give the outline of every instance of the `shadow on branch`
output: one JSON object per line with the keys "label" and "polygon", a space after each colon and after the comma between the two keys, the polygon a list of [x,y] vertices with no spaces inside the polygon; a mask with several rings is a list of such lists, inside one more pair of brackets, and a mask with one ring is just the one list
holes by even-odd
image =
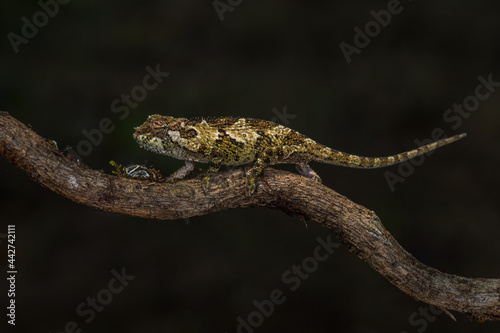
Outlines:
{"label": "shadow on branch", "polygon": [[200,177],[171,184],[127,179],[90,169],[70,156],[66,156],[47,140],[38,135],[28,127],[5,112],[0,112],[0,155],[7,159],[13,166],[24,171],[36,182],[73,201],[102,211],[153,219],[165,220],[191,217],[238,207],[267,207],[280,210],[290,215],[315,220],[340,238],[345,246],[398,288],[416,299],[443,309],[451,316],[448,310],[461,312],[480,322],[487,320],[500,320],[500,279],[467,278],[443,273],[421,263],[403,249],[384,227],[375,213],[318,183],[296,174],[267,168],[259,181],[256,193],[250,198],[245,195],[245,176],[242,168],[216,174],[212,180],[210,192],[206,195],[202,189]]}

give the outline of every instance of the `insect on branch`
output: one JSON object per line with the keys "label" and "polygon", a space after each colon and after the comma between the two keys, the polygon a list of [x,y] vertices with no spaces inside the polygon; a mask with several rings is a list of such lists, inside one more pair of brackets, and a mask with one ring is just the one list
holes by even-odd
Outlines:
{"label": "insect on branch", "polygon": [[398,288],[416,299],[446,310],[461,312],[478,321],[500,320],[500,279],[467,278],[444,273],[424,265],[403,249],[384,227],[375,213],[315,181],[293,173],[267,168],[257,183],[257,190],[251,198],[245,195],[245,177],[241,168],[218,173],[213,175],[209,194],[204,192],[201,185],[201,177],[170,183],[128,179],[90,169],[57,149],[50,141],[41,137],[28,127],[5,112],[0,112],[0,155],[7,159],[13,166],[22,170],[35,182],[73,201],[102,211],[151,219],[168,220],[191,217],[239,207],[267,207],[283,211],[290,215],[299,215],[316,221],[339,237],[345,246]]}

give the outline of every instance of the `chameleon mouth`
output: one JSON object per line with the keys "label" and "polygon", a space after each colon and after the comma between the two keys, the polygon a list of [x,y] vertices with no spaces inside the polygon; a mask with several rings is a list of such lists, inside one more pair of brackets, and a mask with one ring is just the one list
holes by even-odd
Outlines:
{"label": "chameleon mouth", "polygon": [[135,129],[133,136],[136,141],[137,141],[139,136],[141,136],[144,138],[146,133],[148,132],[148,127],[143,125],[136,127],[134,127],[134,131]]}
{"label": "chameleon mouth", "polygon": [[134,138],[141,148],[157,153],[162,153],[166,150],[164,148],[161,140],[155,137],[152,138],[145,134],[140,134],[142,133],[135,132],[134,134]]}
{"label": "chameleon mouth", "polygon": [[143,140],[144,138],[144,136],[139,134],[136,131],[133,135],[134,140],[138,142]]}

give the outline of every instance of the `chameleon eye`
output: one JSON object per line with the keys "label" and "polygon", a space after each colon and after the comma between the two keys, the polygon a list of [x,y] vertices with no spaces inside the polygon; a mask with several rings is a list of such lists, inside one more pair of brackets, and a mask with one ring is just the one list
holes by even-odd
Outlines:
{"label": "chameleon eye", "polygon": [[168,126],[162,121],[157,119],[152,121],[149,126],[152,134],[159,137],[164,136],[167,130],[168,130]]}

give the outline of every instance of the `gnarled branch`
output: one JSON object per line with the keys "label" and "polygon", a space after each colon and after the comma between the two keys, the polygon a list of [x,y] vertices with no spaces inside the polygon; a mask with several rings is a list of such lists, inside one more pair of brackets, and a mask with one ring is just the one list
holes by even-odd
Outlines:
{"label": "gnarled branch", "polygon": [[283,211],[289,214],[317,221],[339,237],[344,245],[397,287],[414,298],[440,308],[465,313],[479,320],[500,320],[500,279],[467,278],[443,273],[421,263],[402,248],[384,227],[375,213],[353,202],[332,190],[316,182],[295,174],[268,168],[260,179],[256,193],[250,198],[244,195],[245,178],[244,171],[240,169],[219,173],[213,177],[211,188],[208,194],[203,193],[200,177],[171,184],[122,178],[87,168],[73,158],[66,156],[46,140],[5,112],[0,112],[0,154],[14,166],[23,170],[36,182],[74,201],[103,211],[154,219],[170,219],[185,218],[238,207],[252,207],[263,206]]}

